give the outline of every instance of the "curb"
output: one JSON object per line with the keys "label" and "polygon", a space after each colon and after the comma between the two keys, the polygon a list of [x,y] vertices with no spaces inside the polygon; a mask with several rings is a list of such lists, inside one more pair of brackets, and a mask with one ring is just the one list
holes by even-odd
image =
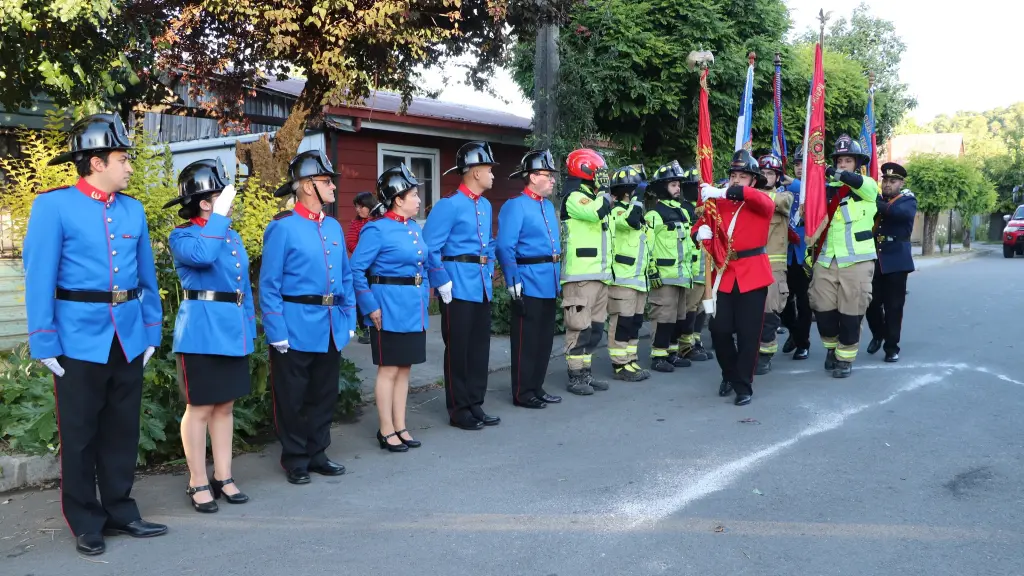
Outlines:
{"label": "curb", "polygon": [[0,456],[0,493],[12,491],[56,480],[60,477],[60,467],[58,459],[52,455],[34,456],[15,455],[11,456]]}

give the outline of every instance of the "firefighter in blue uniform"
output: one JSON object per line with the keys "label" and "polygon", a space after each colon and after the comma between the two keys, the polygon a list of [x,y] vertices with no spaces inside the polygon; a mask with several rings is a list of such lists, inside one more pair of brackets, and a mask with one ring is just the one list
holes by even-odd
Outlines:
{"label": "firefighter in blue uniform", "polygon": [[497,165],[490,147],[486,142],[471,142],[462,146],[457,153],[456,166],[444,173],[458,172],[463,181],[454,194],[442,199],[433,206],[424,228],[424,239],[428,247],[441,261],[441,268],[427,270],[431,285],[436,286],[441,299],[442,337],[445,344],[444,374],[446,389],[445,395],[450,425],[466,430],[479,430],[484,426],[493,426],[501,423],[499,418],[485,413],[482,408],[487,388],[490,341],[490,311],[495,250],[495,243],[492,237],[492,210],[489,201],[482,195],[492,187],[494,178],[491,167]]}
{"label": "firefighter in blue uniform", "polygon": [[506,201],[500,210],[496,252],[512,301],[511,333],[512,393],[514,405],[534,409],[545,408],[548,403],[559,403],[563,398],[544,392],[543,385],[551,354],[556,316],[556,299],[560,292],[560,230],[558,214],[548,198],[554,190],[554,178],[559,173],[549,150],[533,150],[524,155],[518,170],[510,175],[510,179],[521,178],[526,182],[522,194]]}
{"label": "firefighter in blue uniform", "polygon": [[81,178],[75,185],[40,193],[33,203],[23,249],[29,352],[53,372],[56,412],[61,445],[61,508],[80,553],[93,555],[105,552],[104,532],[124,533],[137,538],[163,534],[168,528],[141,520],[138,506],[131,496],[138,448],[144,367],[161,342],[162,308],[145,212],[140,202],[124,193],[132,173],[129,154],[131,143],[120,117],[113,114],[95,114],[78,121],[70,132],[70,151],[50,160],[50,166],[73,161]]}
{"label": "firefighter in blue uniform", "polygon": [[872,338],[866,351],[872,355],[884,346],[885,362],[898,362],[900,349],[899,345],[908,274],[915,270],[910,241],[917,209],[917,202],[913,192],[902,188],[907,174],[905,168],[895,162],[881,165],[882,185],[882,195],[876,200],[877,212],[874,233],[878,258],[873,279],[873,296],[866,315]]}
{"label": "firefighter in blue uniform", "polygon": [[289,164],[289,180],[274,193],[276,197],[295,195],[295,208],[277,214],[265,229],[259,289],[264,329],[269,345],[276,432],[282,446],[281,462],[290,483],[301,484],[310,483],[309,471],[329,476],[343,475],[345,467],[331,461],[324,453],[331,443],[330,428],[337,398],[341,351],[354,333],[356,315],[352,273],[340,223],[322,212],[324,205],[335,201],[335,171],[321,150],[309,150],[296,155]]}
{"label": "firefighter in blue uniform", "polygon": [[[249,355],[253,352],[256,333],[255,313],[249,273],[249,259],[239,234],[231,228],[232,205],[236,192],[219,160],[206,159],[190,163],[179,175],[179,196],[164,205],[164,209],[181,204],[177,214],[188,221],[171,231],[168,242],[181,283],[183,299],[175,321],[173,351],[177,357],[177,381],[187,407],[181,419],[181,437],[190,475],[186,491],[196,512],[210,513],[218,510],[217,500],[222,496],[230,504],[246,503],[249,498],[236,487],[231,471],[232,454],[233,402],[250,393]],[[213,479],[207,475],[206,440],[208,432],[214,463]]]}

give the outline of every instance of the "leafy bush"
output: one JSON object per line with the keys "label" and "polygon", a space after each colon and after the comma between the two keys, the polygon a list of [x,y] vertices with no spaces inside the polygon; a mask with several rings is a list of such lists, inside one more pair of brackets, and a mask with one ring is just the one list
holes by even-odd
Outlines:
{"label": "leafy bush", "polygon": [[[138,461],[141,465],[181,458],[180,419],[185,407],[178,389],[174,355],[171,351],[174,323],[182,297],[180,286],[166,238],[180,221],[174,209],[162,209],[163,205],[177,194],[177,188],[170,150],[166,145],[158,145],[145,133],[135,135],[134,173],[126,193],[139,200],[146,210],[164,313],[162,345],[145,368]],[[46,368],[30,358],[27,344],[0,356],[0,422],[5,423],[0,438],[14,450],[31,454],[54,453],[59,445],[54,408],[52,376]],[[66,137],[54,131],[24,131],[19,134],[24,155],[21,159],[0,159],[0,166],[8,176],[6,184],[0,191],[0,203],[11,213],[16,246],[20,249],[32,201],[40,190],[74,183],[77,177],[69,164],[50,168],[45,164],[64,149]],[[269,378],[268,354],[265,339],[257,338],[255,351],[249,358],[252,389],[250,394],[236,402],[234,413],[237,440],[243,444],[265,439],[273,420]],[[240,233],[250,258],[251,283],[256,293],[264,227],[279,208],[270,186],[250,177],[236,200],[233,228]],[[355,365],[343,358],[339,387],[342,393],[337,406],[340,414],[353,414],[361,403],[360,382]],[[262,334],[262,326],[258,322],[257,332]]]}
{"label": "leafy bush", "polygon": [[[499,264],[495,264],[495,270],[493,282],[493,298],[491,304],[491,333],[497,335],[509,335],[511,331],[510,323],[511,313],[511,298],[507,290]],[[555,334],[565,334],[563,312],[560,295],[556,299],[556,317]]]}

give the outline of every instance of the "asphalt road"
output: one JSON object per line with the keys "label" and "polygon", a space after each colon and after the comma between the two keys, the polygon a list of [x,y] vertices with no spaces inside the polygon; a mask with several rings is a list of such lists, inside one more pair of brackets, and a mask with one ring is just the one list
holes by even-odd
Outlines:
{"label": "asphalt road", "polygon": [[[332,454],[350,473],[299,487],[287,485],[276,463],[276,449],[236,459],[234,476],[253,501],[206,516],[192,512],[183,493],[185,476],[144,477],[135,486],[145,518],[170,524],[171,533],[148,541],[109,537],[107,554],[88,560],[76,555],[53,490],[15,494],[0,509],[0,574],[10,576],[138,574],[269,575],[285,574],[504,575],[740,574],[761,575],[1024,575],[1024,485],[1024,450],[1020,320],[1024,315],[1023,262],[990,255],[955,264],[928,267],[911,276],[901,364],[889,366],[862,351],[852,379],[835,381],[824,374],[820,345],[804,363],[778,356],[773,374],[757,379],[753,404],[739,408],[717,396],[718,368],[713,361],[637,384],[614,383],[612,390],[533,412],[510,406],[508,373],[493,375],[486,409],[504,418],[501,426],[468,433],[446,426],[439,391],[414,395],[410,423],[424,447],[400,455],[377,449],[375,417],[336,428]],[[547,387],[556,394],[565,387],[564,365],[553,361]]]}

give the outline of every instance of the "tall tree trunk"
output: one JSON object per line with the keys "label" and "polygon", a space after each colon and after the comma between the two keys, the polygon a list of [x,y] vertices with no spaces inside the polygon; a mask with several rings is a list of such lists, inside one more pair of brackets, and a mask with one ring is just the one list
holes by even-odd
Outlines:
{"label": "tall tree trunk", "polygon": [[933,254],[936,246],[936,234],[939,212],[925,212],[923,222],[922,251],[922,256],[928,256]]}
{"label": "tall tree trunk", "polygon": [[535,80],[534,95],[534,133],[537,148],[551,148],[557,128],[557,93],[560,62],[558,48],[559,26],[552,23],[544,23],[539,30],[535,42],[535,57],[534,74]]}
{"label": "tall tree trunk", "polygon": [[971,225],[970,223],[971,219],[964,220],[962,240],[963,250],[969,250],[971,246]]}

